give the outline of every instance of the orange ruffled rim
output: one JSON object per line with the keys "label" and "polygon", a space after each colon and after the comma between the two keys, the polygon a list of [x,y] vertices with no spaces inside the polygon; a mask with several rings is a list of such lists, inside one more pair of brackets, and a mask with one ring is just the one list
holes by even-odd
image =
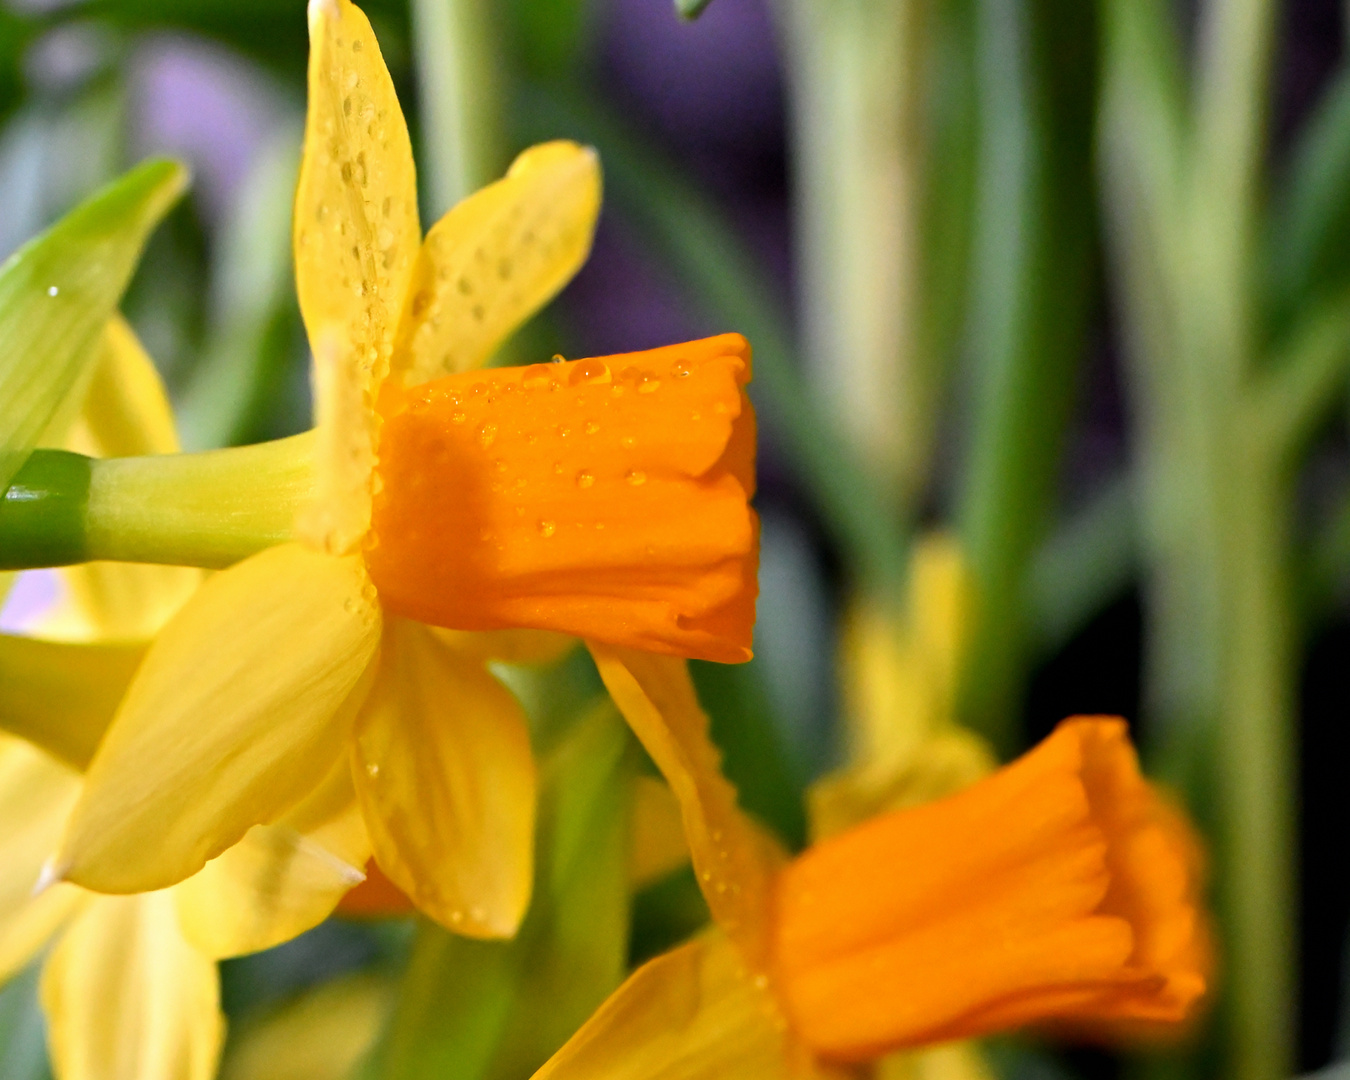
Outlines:
{"label": "orange ruffled rim", "polygon": [[774,958],[778,985],[793,1026],[817,1053],[837,1060],[862,1061],[896,1049],[1050,1021],[1085,1027],[1159,1030],[1184,1023],[1206,991],[1209,967],[1207,924],[1199,904],[1198,845],[1189,827],[1142,777],[1123,720],[1074,717],[1026,756],[957,795],[920,807],[886,814],[812,848],[782,872],[775,895]]}
{"label": "orange ruffled rim", "polygon": [[454,375],[409,389],[386,385],[378,405],[382,423],[367,565],[387,610],[438,626],[470,631],[528,626],[652,652],[729,662],[749,660],[757,589],[758,521],[748,502],[754,493],[755,417],[743,388],[751,376],[750,349],[743,336],[731,334],[644,352]]}

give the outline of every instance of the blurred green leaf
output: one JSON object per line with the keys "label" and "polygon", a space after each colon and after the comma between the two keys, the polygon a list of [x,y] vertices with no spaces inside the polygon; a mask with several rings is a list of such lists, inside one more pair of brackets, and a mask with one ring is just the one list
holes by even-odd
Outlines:
{"label": "blurred green leaf", "polygon": [[150,232],[182,193],[188,181],[186,170],[175,162],[159,160],[143,164],[81,205],[41,236],[21,248],[0,269],[0,487],[7,485],[92,357],[99,333],[117,306]]}
{"label": "blurred green leaf", "polygon": [[510,18],[512,34],[518,59],[528,73],[536,78],[557,76],[569,70],[574,70],[585,55],[588,44],[596,5],[589,0],[510,0],[503,8]]}
{"label": "blurred green leaf", "polygon": [[629,958],[630,966],[635,966],[685,941],[710,921],[710,913],[692,867],[687,865],[679,870],[641,890],[633,897],[632,930]]}
{"label": "blurred green leaf", "polygon": [[976,583],[980,616],[966,664],[961,716],[1006,753],[1017,746],[1014,723],[1029,647],[1024,599],[1027,573],[1034,551],[1048,530],[1078,361],[1085,354],[1087,317],[1092,303],[1095,222],[1092,156],[1097,75],[1095,9],[1076,0],[979,0],[977,35],[982,141],[971,298],[971,411],[965,427],[971,439],[961,483],[958,512],[961,534]]}
{"label": "blurred green leaf", "polygon": [[15,106],[19,103],[22,85],[20,67],[20,61],[30,33],[29,24],[11,12],[4,6],[0,4],[0,122],[4,121]]}
{"label": "blurred green leaf", "polygon": [[41,962],[36,962],[0,988],[0,1075],[7,1080],[50,1080],[45,1038],[45,1025],[37,994]]}
{"label": "blurred green leaf", "polygon": [[1301,132],[1284,183],[1275,188],[1265,241],[1267,289],[1272,329],[1277,334],[1304,304],[1345,284],[1350,277],[1350,67],[1342,70],[1320,103],[1315,114]]}
{"label": "blurred green leaf", "polygon": [[800,849],[806,843],[806,820],[804,804],[804,780],[788,753],[778,727],[774,722],[771,703],[763,681],[763,668],[758,662],[730,665],[691,660],[689,667],[700,698],[711,719],[711,734],[722,753],[722,770],[737,788],[740,805],[771,827],[792,850]]}
{"label": "blurred green leaf", "polygon": [[886,512],[877,477],[852,454],[805,384],[782,306],[766,284],[766,275],[737,235],[735,227],[694,184],[683,177],[681,168],[633,132],[597,101],[576,95],[561,87],[537,88],[524,94],[516,112],[528,142],[566,135],[597,146],[604,167],[607,197],[626,219],[640,229],[662,262],[688,285],[697,303],[725,329],[742,332],[754,347],[754,377],[749,390],[766,424],[779,435],[775,443],[786,454],[822,516],[833,541],[843,550],[851,570],[877,590],[898,596],[902,586],[907,538]]}
{"label": "blurred green leaf", "polygon": [[567,732],[542,764],[534,897],[517,938],[506,942],[473,941],[426,922],[420,928],[386,1043],[374,1073],[385,1080],[512,1080],[531,1075],[580,1025],[623,978],[628,946],[628,804],[633,758],[629,733],[611,704],[605,700]]}

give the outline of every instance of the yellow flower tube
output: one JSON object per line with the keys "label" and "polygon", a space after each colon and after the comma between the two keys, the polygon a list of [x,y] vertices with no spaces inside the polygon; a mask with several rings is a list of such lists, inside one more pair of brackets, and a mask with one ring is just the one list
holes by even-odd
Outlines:
{"label": "yellow flower tube", "polygon": [[[268,548],[211,577],[155,639],[91,765],[55,865],[63,878],[105,893],[159,890],[194,875],[254,829],[299,813],[327,777],[347,771],[380,870],[427,914],[462,934],[493,938],[514,934],[530,896],[535,774],[523,712],[486,667],[491,658],[555,654],[577,635],[615,649],[740,661],[750,656],[758,534],[752,509],[754,421],[743,387],[751,372],[748,346],[736,334],[642,354],[478,372],[507,334],[560,289],[587,256],[601,196],[594,152],[563,141],[526,150],[503,179],[461,203],[421,237],[409,137],[375,38],[364,15],[347,0],[312,0],[308,122],[293,223],[297,289],[314,356],[316,430],[304,448],[313,455],[295,541]],[[708,790],[717,760],[701,731],[696,765]]]}

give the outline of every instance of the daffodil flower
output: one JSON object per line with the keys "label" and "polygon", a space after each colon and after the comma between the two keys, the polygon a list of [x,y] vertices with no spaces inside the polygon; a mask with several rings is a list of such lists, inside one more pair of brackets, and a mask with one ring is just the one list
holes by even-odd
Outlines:
{"label": "daffodil flower", "polygon": [[[295,209],[294,244],[299,300],[314,355],[316,431],[295,444],[313,455],[313,494],[292,541],[271,546],[211,577],[155,639],[91,765],[54,867],[63,878],[109,894],[161,889],[191,876],[262,823],[275,822],[313,798],[326,776],[349,771],[379,867],[429,915],[469,936],[512,935],[530,891],[535,774],[520,705],[485,667],[492,656],[557,650],[557,631],[644,656],[748,659],[755,590],[757,523],[747,501],[753,491],[754,420],[743,388],[750,375],[748,346],[736,334],[648,353],[477,372],[502,339],[565,283],[588,253],[601,188],[595,154],[571,143],[550,143],[524,152],[504,178],[454,208],[422,239],[408,133],[369,22],[348,0],[312,0],[308,122]],[[91,483],[90,509],[117,526],[123,505],[99,479],[141,475],[114,462]],[[716,756],[703,745],[697,768],[716,773]]]}
{"label": "daffodil flower", "polygon": [[[637,1080],[659,1076],[826,1076],[906,1049],[1042,1022],[1123,1035],[1176,1031],[1194,1014],[1207,986],[1208,936],[1199,898],[1200,856],[1189,826],[1142,777],[1122,720],[1075,717],[1020,760],[947,797],[920,806],[886,811],[785,860],[735,807],[733,792],[698,775],[696,749],[706,725],[684,672],[661,657],[619,657],[597,648],[597,660],[614,699],[636,728],[671,732],[673,739],[647,741],[682,803],[693,862],[716,925],[697,939],[640,967],[536,1075],[536,1080]],[[955,1062],[958,1075],[971,1075],[970,1062]],[[691,766],[680,781],[680,760]]]}

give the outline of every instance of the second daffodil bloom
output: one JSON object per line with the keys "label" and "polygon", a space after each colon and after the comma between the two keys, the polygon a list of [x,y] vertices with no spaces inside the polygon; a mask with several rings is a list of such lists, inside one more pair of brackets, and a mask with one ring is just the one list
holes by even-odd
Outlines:
{"label": "second daffodil bloom", "polygon": [[[1102,1032],[1177,1031],[1193,1015],[1206,990],[1208,958],[1198,850],[1189,827],[1141,775],[1122,720],[1090,717],[1069,719],[1025,757],[943,799],[885,812],[823,840],[789,862],[740,814],[725,783],[709,786],[668,767],[674,792],[682,801],[693,861],[717,928],[638,969],[538,1074],[535,1080],[640,1080],[662,1076],[823,1076],[910,1048],[1034,1024],[1065,1024]],[[618,667],[600,652],[601,672],[630,721],[662,711],[668,729],[684,736],[669,748],[672,758],[697,759],[691,750],[706,725],[686,678],[654,661]]]}
{"label": "second daffodil bloom", "polygon": [[754,611],[758,524],[752,511],[754,420],[743,388],[750,375],[748,345],[736,334],[647,353],[479,372],[503,338],[567,282],[588,253],[601,194],[595,153],[562,141],[524,152],[503,179],[457,205],[422,238],[408,133],[369,21],[347,0],[311,0],[308,118],[293,222],[299,302],[314,355],[313,497],[291,541],[264,550],[211,577],[155,640],[92,763],[54,867],[66,879],[102,892],[141,892],[190,877],[259,824],[277,821],[347,763],[378,866],[425,912],[460,933],[487,937],[513,934],[530,895],[535,774],[523,712],[485,663],[555,651],[570,633],[604,648],[731,661],[748,659]]}

